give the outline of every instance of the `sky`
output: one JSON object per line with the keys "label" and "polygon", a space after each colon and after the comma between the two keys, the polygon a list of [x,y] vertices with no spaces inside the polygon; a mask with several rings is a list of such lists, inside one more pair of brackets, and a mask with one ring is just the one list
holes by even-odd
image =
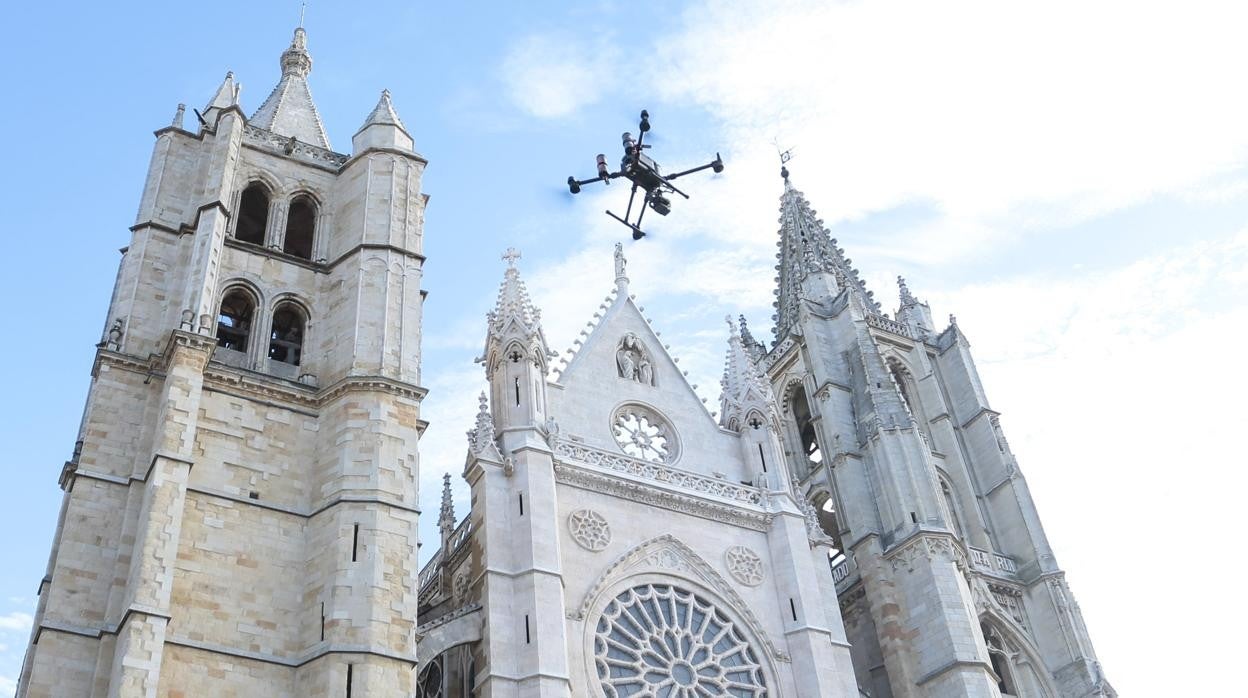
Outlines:
{"label": "sky", "polygon": [[[779,194],[778,151],[792,148],[791,173],[887,310],[895,309],[897,275],[943,319],[955,313],[1083,612],[1107,675],[1124,697],[1222,694],[1222,671],[1239,663],[1242,572],[1225,548],[1239,528],[1248,461],[1237,432],[1248,422],[1244,360],[1248,334],[1248,92],[1243,87],[1248,7],[1229,2],[907,0],[521,3],[313,2],[306,17],[312,91],[333,145],[342,152],[386,87],[428,165],[423,383],[430,391],[421,415],[432,423],[421,445],[421,505],[436,513],[442,472],[455,474],[457,512],[467,512],[467,488],[458,477],[484,371],[474,364],[504,266],[501,251],[514,246],[554,350],[567,350],[612,285],[611,247],[628,233],[601,211],[624,206],[624,187],[589,187],[574,200],[562,184],[568,175],[588,176],[599,151],[617,157],[620,132],[634,130],[639,109],[651,112],[653,156],[669,168],[693,166],[722,153],[724,174],[693,178],[669,217],[648,216],[650,238],[626,245],[632,289],[708,403],[715,405],[726,337],[723,316],[745,314],[757,336],[769,335]],[[0,572],[0,694],[13,690],[61,500],[56,476],[71,454],[119,255],[128,240],[156,129],[168,124],[179,102],[202,109],[228,69],[241,81],[243,109],[254,111],[279,78],[278,59],[298,21],[299,2],[19,4],[5,10],[11,32],[0,45],[1,125],[10,164],[0,171],[0,229],[8,262],[1,280],[8,340],[0,344],[1,527],[6,558]],[[436,548],[436,514],[422,519],[423,560]],[[1190,579],[1208,571],[1203,593]]]}

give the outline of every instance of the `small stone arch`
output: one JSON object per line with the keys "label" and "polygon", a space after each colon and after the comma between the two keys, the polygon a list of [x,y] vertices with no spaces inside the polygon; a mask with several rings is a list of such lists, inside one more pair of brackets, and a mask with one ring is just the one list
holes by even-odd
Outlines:
{"label": "small stone arch", "polygon": [[1018,630],[1016,624],[991,608],[980,614],[980,628],[994,673],[998,678],[998,688],[1002,693],[1019,698],[1055,698],[1060,695],[1050,676],[1039,651],[1026,635]]}
{"label": "small stone arch", "polygon": [[303,364],[303,353],[311,323],[311,314],[306,303],[291,294],[283,294],[274,300],[270,314],[270,321],[268,355],[271,367],[276,362],[296,367]]}
{"label": "small stone arch", "polygon": [[319,219],[322,206],[318,197],[305,190],[297,190],[287,200],[286,218],[282,243],[283,252],[304,259],[311,260],[315,249],[315,241],[319,226]]}
{"label": "small stone arch", "polygon": [[271,219],[270,213],[275,194],[272,188],[260,179],[252,179],[241,191],[235,211],[234,220],[234,237],[239,241],[259,245],[263,245],[266,240]]}
{"label": "small stone arch", "polygon": [[262,307],[263,296],[258,287],[245,279],[233,279],[223,284],[216,305],[217,326],[216,331],[217,345],[233,352],[246,353],[254,340],[254,328],[260,318],[259,313]]}

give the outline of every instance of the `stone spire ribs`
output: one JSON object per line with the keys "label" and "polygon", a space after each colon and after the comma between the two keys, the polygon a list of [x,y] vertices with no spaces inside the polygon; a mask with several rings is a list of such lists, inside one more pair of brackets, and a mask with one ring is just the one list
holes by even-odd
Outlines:
{"label": "stone spire ribs", "polygon": [[281,56],[282,77],[273,91],[249,120],[250,125],[329,150],[329,141],[315,105],[306,79],[311,70],[312,60],[306,49],[306,31],[301,27],[296,29],[290,46]]}
{"label": "stone spire ribs", "polygon": [[540,322],[540,310],[534,306],[516,264],[521,255],[512,247],[502,257],[508,264],[497,298],[495,309],[487,313],[487,334],[485,348],[478,362],[485,362],[487,378],[492,378],[494,371],[504,359],[520,360],[514,354],[518,351],[523,357],[532,361],[545,372],[548,360],[555,355],[549,350]]}
{"label": "stone spire ribs", "polygon": [[721,406],[720,425],[728,429],[737,431],[760,419],[769,424],[778,425],[778,416],[774,394],[767,378],[762,374],[731,317],[726,317],[730,332],[728,348],[723,375],[721,379]]}
{"label": "stone spire ribs", "polygon": [[[801,192],[796,189],[786,177],[780,208],[780,235],[777,271],[775,330],[776,340],[780,341],[797,322],[800,303],[810,295],[803,290],[803,283],[811,274],[830,274],[837,284],[834,294],[848,288],[852,294],[857,296],[867,310],[878,313],[879,308],[844,254]],[[809,298],[817,301],[825,299]]]}

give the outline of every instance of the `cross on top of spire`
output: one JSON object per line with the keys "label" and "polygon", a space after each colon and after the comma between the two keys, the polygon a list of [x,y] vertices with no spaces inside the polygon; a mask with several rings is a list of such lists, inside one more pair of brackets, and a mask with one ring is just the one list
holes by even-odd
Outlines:
{"label": "cross on top of spire", "polygon": [[520,251],[513,247],[509,247],[500,258],[508,263],[508,268],[516,268],[516,261],[520,259],[522,255]]}

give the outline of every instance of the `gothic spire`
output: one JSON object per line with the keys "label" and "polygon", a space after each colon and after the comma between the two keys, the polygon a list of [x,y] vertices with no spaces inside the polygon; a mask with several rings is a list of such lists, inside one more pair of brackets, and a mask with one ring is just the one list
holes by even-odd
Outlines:
{"label": "gothic spire", "polygon": [[774,418],[774,396],[769,381],[763,376],[749,352],[731,317],[725,317],[730,333],[724,371],[721,380],[721,405],[720,424],[728,429],[739,430],[753,417]]}
{"label": "gothic spire", "polygon": [[209,103],[205,109],[205,114],[211,109],[224,109],[237,104],[237,102],[241,87],[235,83],[233,71],[229,71],[226,75],[222,83],[214,94]]}
{"label": "gothic spire", "polygon": [[870,311],[878,312],[879,308],[844,254],[801,192],[795,188],[786,175],[780,208],[780,237],[778,254],[775,327],[777,341],[783,338],[796,323],[800,301],[808,297],[803,288],[803,282],[812,274],[830,274],[836,283],[835,294],[848,287]]}
{"label": "gothic spire", "polygon": [[495,309],[487,313],[487,331],[486,346],[483,354],[478,361],[486,361],[487,377],[491,376],[496,362],[490,358],[496,353],[517,342],[544,367],[551,356],[540,322],[540,310],[535,307],[521,278],[515,262],[521,257],[520,251],[510,248],[501,256],[508,264],[503,281],[500,286]]}
{"label": "gothic spire", "polygon": [[443,535],[447,535],[454,530],[456,523],[456,519],[453,505],[451,487],[451,477],[450,473],[445,473],[443,479],[442,498],[438,522],[439,528]]}
{"label": "gothic spire", "polygon": [[913,296],[906,282],[904,277],[899,275],[897,281],[899,288],[900,307],[903,309],[917,304],[918,300]]}
{"label": "gothic spire", "polygon": [[306,79],[312,68],[312,59],[306,48],[306,31],[300,27],[295,30],[291,44],[281,56],[282,77],[270,95],[251,117],[249,123],[254,126],[310,144],[329,149],[329,142],[311,95]]}

